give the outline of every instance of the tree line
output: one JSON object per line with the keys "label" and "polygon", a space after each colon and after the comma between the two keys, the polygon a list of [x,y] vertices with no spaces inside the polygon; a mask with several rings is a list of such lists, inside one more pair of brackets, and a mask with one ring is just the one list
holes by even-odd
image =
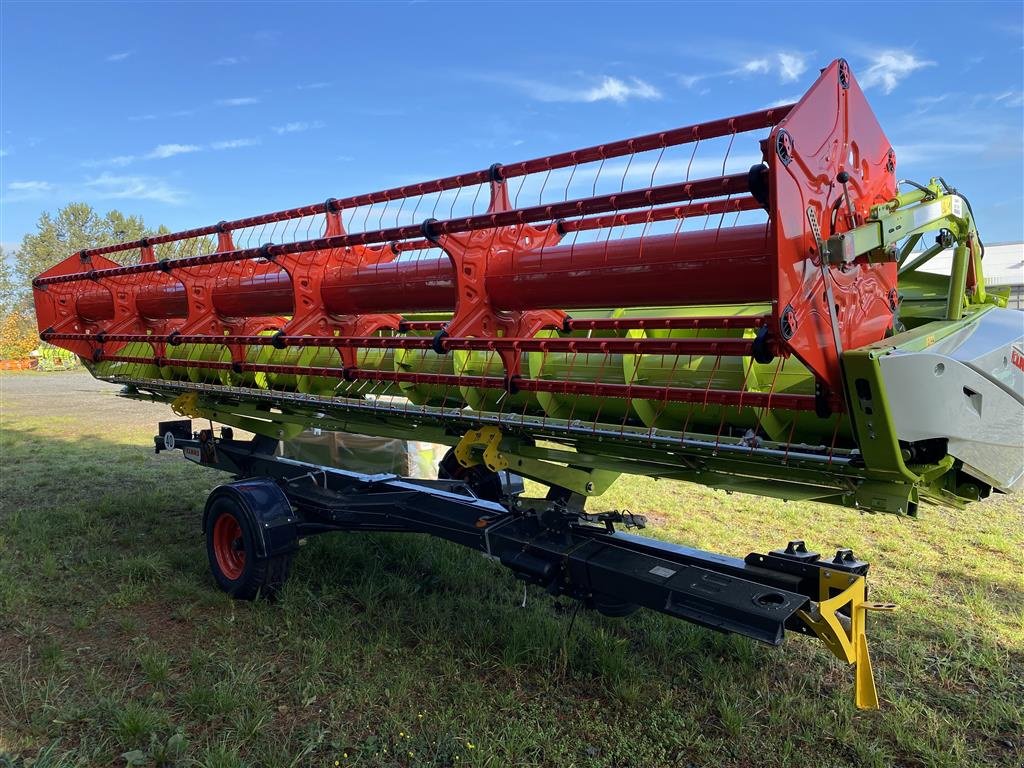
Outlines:
{"label": "tree line", "polygon": [[[142,217],[112,210],[102,215],[85,203],[70,203],[53,214],[45,212],[40,215],[35,232],[25,235],[16,250],[7,253],[0,245],[0,359],[24,358],[39,345],[32,293],[32,279],[77,251],[168,233],[169,229],[162,225],[154,228],[147,226]],[[213,251],[213,241],[208,242],[184,241],[155,246],[154,255],[160,259]],[[138,263],[140,255],[136,249],[110,257],[122,264]]]}

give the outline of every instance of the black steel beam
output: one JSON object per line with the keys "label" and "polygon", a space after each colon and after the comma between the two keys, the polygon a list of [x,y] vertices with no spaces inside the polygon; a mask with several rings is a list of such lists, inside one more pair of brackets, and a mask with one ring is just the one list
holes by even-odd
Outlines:
{"label": "black steel beam", "polygon": [[[170,442],[198,464],[233,473],[237,478],[270,477],[278,482],[298,514],[297,531],[302,536],[333,531],[381,531],[426,533],[481,551],[501,561],[521,578],[555,593],[576,597],[593,606],[645,607],[720,631],[737,633],[773,645],[781,644],[786,627],[797,628],[796,613],[817,599],[818,570],[831,564],[816,562],[813,553],[791,558],[784,553],[752,554],[744,560],[614,531],[584,521],[556,500],[506,498],[502,503],[477,498],[467,484],[451,480],[412,480],[391,474],[368,475],[286,459],[275,455],[276,441],[258,437],[249,443],[217,436],[206,430],[185,440],[182,422],[167,423],[160,426],[175,429],[179,437]],[[158,451],[169,447],[162,433],[154,439]]]}

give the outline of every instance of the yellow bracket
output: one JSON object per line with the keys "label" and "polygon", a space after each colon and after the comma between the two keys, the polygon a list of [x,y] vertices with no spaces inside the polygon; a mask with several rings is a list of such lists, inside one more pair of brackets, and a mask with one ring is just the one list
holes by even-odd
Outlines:
{"label": "yellow bracket", "polygon": [[879,704],[866,637],[866,615],[869,610],[890,611],[896,609],[894,604],[869,603],[866,599],[866,582],[864,577],[843,572],[825,569],[821,573],[819,584],[819,603],[809,611],[799,611],[797,615],[810,627],[836,657],[855,667],[855,702],[858,709],[877,709]]}
{"label": "yellow bracket", "polygon": [[606,491],[620,473],[601,469],[585,469],[519,455],[513,450],[502,451],[500,446],[505,437],[496,426],[487,426],[466,432],[453,450],[461,466],[468,468],[483,463],[489,471],[498,472],[508,469],[521,476],[555,487],[561,487],[585,496],[596,496]]}
{"label": "yellow bracket", "polygon": [[277,439],[291,439],[303,431],[305,427],[301,420],[287,421],[283,414],[275,414],[278,419],[272,420],[255,417],[233,411],[219,410],[208,403],[200,404],[199,392],[186,392],[174,399],[170,405],[174,413],[182,417],[206,419]]}
{"label": "yellow bracket", "polygon": [[455,455],[461,466],[468,468],[480,464],[480,460],[476,458],[475,451],[483,449],[482,459],[485,466],[492,472],[499,472],[509,467],[509,460],[498,449],[503,436],[500,430],[493,426],[485,426],[478,430],[471,430],[466,433],[455,447]]}
{"label": "yellow bracket", "polygon": [[183,417],[194,418],[200,418],[201,416],[198,404],[198,392],[187,392],[180,395],[171,402],[170,407],[175,414]]}

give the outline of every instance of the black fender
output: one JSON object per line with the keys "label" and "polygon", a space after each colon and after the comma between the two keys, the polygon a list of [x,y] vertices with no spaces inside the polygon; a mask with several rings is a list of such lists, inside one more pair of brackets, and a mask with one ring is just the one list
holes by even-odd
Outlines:
{"label": "black fender", "polygon": [[207,499],[202,521],[204,532],[212,505],[221,498],[228,497],[234,504],[252,533],[255,551],[252,555],[260,560],[295,551],[298,547],[298,535],[297,524],[299,520],[286,495],[274,480],[267,478],[250,478],[220,485],[211,492]]}

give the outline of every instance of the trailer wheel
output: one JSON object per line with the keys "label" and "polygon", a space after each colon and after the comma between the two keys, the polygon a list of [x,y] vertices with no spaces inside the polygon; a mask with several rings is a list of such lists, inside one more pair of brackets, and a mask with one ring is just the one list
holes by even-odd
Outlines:
{"label": "trailer wheel", "polygon": [[205,533],[210,568],[219,587],[236,599],[252,600],[259,596],[273,598],[282,587],[287,577],[293,556],[291,552],[261,558],[256,555],[251,519],[232,496],[222,495],[212,501],[206,516]]}

